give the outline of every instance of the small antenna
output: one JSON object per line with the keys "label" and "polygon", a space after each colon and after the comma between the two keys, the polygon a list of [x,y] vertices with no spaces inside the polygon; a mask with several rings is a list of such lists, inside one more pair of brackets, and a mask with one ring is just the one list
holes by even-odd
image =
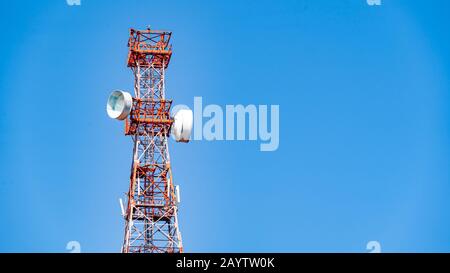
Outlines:
{"label": "small antenna", "polygon": [[122,216],[125,217],[125,212],[123,204],[122,198],[119,198],[120,207],[121,207]]}

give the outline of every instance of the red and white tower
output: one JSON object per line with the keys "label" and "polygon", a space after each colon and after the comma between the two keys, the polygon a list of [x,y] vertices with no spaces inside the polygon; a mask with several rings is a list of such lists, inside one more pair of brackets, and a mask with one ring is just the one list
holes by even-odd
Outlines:
{"label": "red and white tower", "polygon": [[192,123],[192,111],[186,115],[177,115],[172,119],[170,112],[172,101],[166,99],[165,88],[165,72],[171,59],[172,49],[170,42],[171,32],[151,30],[130,30],[129,44],[128,65],[132,70],[135,78],[134,85],[134,97],[124,91],[116,91],[112,93],[108,101],[107,110],[110,117],[125,121],[125,134],[132,137],[134,144],[127,206],[124,210],[124,217],[126,221],[122,253],[178,253],[183,252],[183,246],[177,218],[178,211],[179,193],[173,182],[168,145],[168,139],[172,130],[177,129],[174,133],[177,141],[188,142]]}

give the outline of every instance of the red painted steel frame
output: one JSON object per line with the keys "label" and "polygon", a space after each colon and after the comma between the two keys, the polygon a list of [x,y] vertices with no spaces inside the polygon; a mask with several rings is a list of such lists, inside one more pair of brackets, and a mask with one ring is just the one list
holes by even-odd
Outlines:
{"label": "red painted steel frame", "polygon": [[165,99],[165,70],[168,66],[172,54],[170,42],[171,33],[166,31],[144,30],[137,30],[131,29],[128,45],[129,51],[127,64],[133,71],[135,78],[135,95],[131,112],[126,121],[125,133],[133,138],[134,148],[126,213],[126,223],[124,240],[122,252],[129,253],[176,253],[183,252],[182,242],[177,220],[178,207],[172,177],[168,145],[168,139],[173,120],[170,116],[170,109],[172,101]]}

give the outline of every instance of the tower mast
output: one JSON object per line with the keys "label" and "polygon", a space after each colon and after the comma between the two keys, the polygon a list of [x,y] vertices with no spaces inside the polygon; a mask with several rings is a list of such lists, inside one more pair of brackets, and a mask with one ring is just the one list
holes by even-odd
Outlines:
{"label": "tower mast", "polygon": [[165,72],[171,59],[172,49],[170,42],[171,32],[148,29],[144,30],[131,29],[128,43],[129,51],[127,64],[131,69],[135,77],[134,96],[130,113],[125,121],[125,134],[132,137],[134,144],[127,206],[125,215],[126,223],[122,253],[176,253],[183,252],[182,241],[177,219],[178,204],[172,179],[168,142],[171,127],[174,121],[170,116],[171,100],[165,100]]}

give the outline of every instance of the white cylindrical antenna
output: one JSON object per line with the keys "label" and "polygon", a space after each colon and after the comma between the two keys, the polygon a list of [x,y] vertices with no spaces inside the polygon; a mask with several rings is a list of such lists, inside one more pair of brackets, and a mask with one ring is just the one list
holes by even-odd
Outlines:
{"label": "white cylindrical antenna", "polygon": [[181,109],[175,114],[174,118],[174,122],[172,128],[172,132],[174,135],[176,141],[179,142],[185,142],[185,143],[189,142],[193,125],[193,114],[192,110],[188,109]]}
{"label": "white cylindrical antenna", "polygon": [[176,195],[176,199],[178,200],[176,200],[178,204],[181,202],[180,195],[180,189],[179,185],[176,185],[175,187]]}
{"label": "white cylindrical antenna", "polygon": [[129,114],[131,111],[132,106],[132,102],[133,100],[131,95],[127,92],[117,90],[113,92],[112,92],[108,99],[107,106],[107,113],[109,117],[115,119],[122,120],[126,119]]}
{"label": "white cylindrical antenna", "polygon": [[123,204],[122,198],[119,198],[120,207],[121,207],[122,216],[125,217],[125,210]]}
{"label": "white cylindrical antenna", "polygon": [[138,176],[137,181],[137,185],[138,195],[142,194],[141,193],[140,180],[140,179]]}
{"label": "white cylindrical antenna", "polygon": [[168,184],[167,189],[167,196],[170,196],[171,184],[171,179],[170,177],[167,181]]}

